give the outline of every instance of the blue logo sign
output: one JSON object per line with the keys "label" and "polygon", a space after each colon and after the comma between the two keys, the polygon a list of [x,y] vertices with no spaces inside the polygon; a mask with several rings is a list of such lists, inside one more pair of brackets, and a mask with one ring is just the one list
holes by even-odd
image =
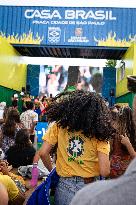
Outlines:
{"label": "blue logo sign", "polygon": [[35,129],[37,137],[38,137],[38,143],[42,143],[43,142],[42,138],[44,135],[48,127],[48,123],[46,122],[38,122]]}
{"label": "blue logo sign", "polygon": [[61,29],[58,27],[49,27],[48,30],[48,41],[51,43],[59,43],[60,41],[61,33]]}
{"label": "blue logo sign", "polygon": [[0,36],[8,39],[11,44],[20,44],[53,45],[68,46],[72,45],[83,46],[100,46],[129,47],[135,39],[136,33],[135,24],[136,26],[136,8],[92,8],[88,7],[84,8],[79,7],[57,7],[23,6],[19,7],[15,6],[0,6]]}

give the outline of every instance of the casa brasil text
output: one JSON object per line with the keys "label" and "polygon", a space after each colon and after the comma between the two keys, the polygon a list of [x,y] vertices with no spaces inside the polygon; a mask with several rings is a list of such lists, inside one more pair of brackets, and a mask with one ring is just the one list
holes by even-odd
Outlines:
{"label": "casa brasil text", "polygon": [[87,10],[64,10],[63,12],[59,12],[59,10],[40,10],[29,9],[25,10],[25,18],[29,19],[33,19],[34,17],[35,21],[37,19],[45,20],[43,19],[50,20],[93,20],[107,20],[111,21],[116,20],[116,17],[114,17],[112,11],[110,10],[105,10],[107,11],[101,10],[97,10],[95,11],[91,10],[85,11]]}

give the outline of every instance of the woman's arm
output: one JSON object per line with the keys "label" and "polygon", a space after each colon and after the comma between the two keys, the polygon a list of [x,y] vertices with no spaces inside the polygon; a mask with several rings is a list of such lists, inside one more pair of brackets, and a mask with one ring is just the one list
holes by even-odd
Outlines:
{"label": "woman's arm", "polygon": [[127,149],[131,157],[134,158],[136,157],[136,153],[128,137],[126,136],[128,135],[123,136],[122,134],[121,136],[121,142]]}
{"label": "woman's arm", "polygon": [[25,200],[25,195],[20,192],[19,192],[17,196],[14,200],[10,201],[9,201],[8,205],[23,205],[23,204]]}
{"label": "woman's arm", "polygon": [[8,193],[4,185],[0,183],[0,204],[3,205],[8,205],[9,198],[8,197]]}
{"label": "woman's arm", "polygon": [[104,177],[108,176],[110,173],[110,164],[109,155],[103,153],[99,151],[98,152],[98,159],[99,165],[100,175]]}
{"label": "woman's arm", "polygon": [[25,200],[25,195],[21,193],[15,183],[11,178],[12,177],[10,177],[6,175],[2,175],[4,176],[0,179],[0,182],[6,187],[8,194],[8,196],[9,200],[8,205],[23,205],[23,204]]}
{"label": "woman's arm", "polygon": [[52,166],[50,154],[51,148],[52,150],[52,145],[45,141],[44,142],[42,146],[39,151],[39,155],[41,158],[44,165],[48,170],[49,171],[51,171],[53,167]]}

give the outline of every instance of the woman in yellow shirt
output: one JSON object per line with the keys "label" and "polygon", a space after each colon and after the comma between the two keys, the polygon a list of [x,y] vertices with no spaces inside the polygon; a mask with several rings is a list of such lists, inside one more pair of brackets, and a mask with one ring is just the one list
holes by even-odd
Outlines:
{"label": "woman in yellow shirt", "polygon": [[8,170],[8,169],[7,165],[5,161],[0,161],[0,183],[3,184],[7,191],[8,195],[9,204],[14,205],[22,205],[25,199],[24,195],[20,192],[14,181],[13,181],[11,177],[12,177],[12,176]]}
{"label": "woman in yellow shirt", "polygon": [[47,112],[47,117],[50,122],[55,122],[49,128],[43,138],[44,142],[39,152],[41,158],[45,166],[51,171],[52,165],[49,154],[52,146],[58,143],[57,151],[57,155],[56,168],[57,173],[60,177],[56,190],[55,195],[55,201],[56,205],[68,205],[71,201],[76,192],[83,187],[88,183],[95,181],[96,177],[109,175],[110,171],[109,153],[110,149],[108,139],[113,135],[114,131],[111,125],[111,119],[109,110],[104,101],[98,94],[94,93],[87,92],[81,91],[75,91],[70,93],[60,101],[56,101],[49,106],[49,110]]}

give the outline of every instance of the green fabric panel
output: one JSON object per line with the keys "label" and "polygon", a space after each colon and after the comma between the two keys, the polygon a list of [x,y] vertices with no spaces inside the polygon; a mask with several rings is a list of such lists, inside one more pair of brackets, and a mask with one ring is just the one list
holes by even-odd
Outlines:
{"label": "green fabric panel", "polygon": [[5,102],[7,103],[7,106],[11,106],[12,104],[11,97],[12,99],[13,94],[17,93],[19,97],[18,108],[21,113],[22,104],[21,95],[20,97],[20,92],[17,91],[12,89],[1,86],[0,87],[0,102],[4,101]]}
{"label": "green fabric panel", "polygon": [[135,94],[130,92],[117,98],[116,99],[116,103],[128,103],[131,108],[132,108],[133,100]]}

